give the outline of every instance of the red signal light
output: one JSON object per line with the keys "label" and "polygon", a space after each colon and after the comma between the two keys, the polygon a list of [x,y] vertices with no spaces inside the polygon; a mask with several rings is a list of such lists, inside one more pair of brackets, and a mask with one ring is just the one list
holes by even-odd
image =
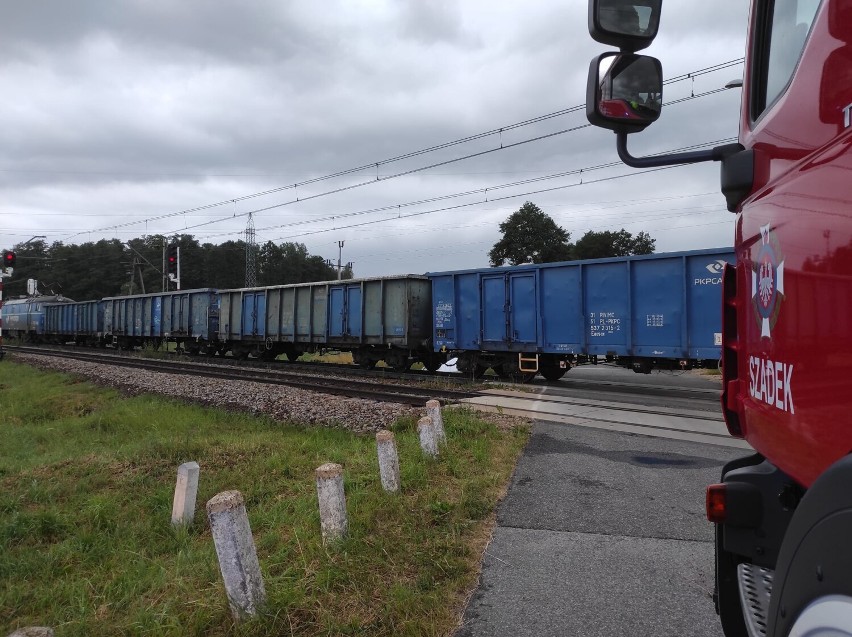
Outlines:
{"label": "red signal light", "polygon": [[2,254],[3,268],[13,268],[16,263],[16,252],[6,250]]}
{"label": "red signal light", "polygon": [[709,521],[715,523],[724,523],[727,519],[727,497],[725,484],[715,484],[707,487],[706,494],[706,514]]}
{"label": "red signal light", "polygon": [[168,245],[167,258],[167,271],[169,275],[177,276],[178,268],[178,247],[176,244]]}

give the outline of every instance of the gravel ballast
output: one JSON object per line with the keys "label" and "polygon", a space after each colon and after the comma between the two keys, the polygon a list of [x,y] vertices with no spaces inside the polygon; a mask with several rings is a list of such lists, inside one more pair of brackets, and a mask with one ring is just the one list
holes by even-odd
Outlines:
{"label": "gravel ballast", "polygon": [[278,385],[270,385],[248,381],[225,380],[165,373],[30,354],[14,353],[13,360],[47,370],[59,371],[80,376],[100,385],[114,388],[131,395],[152,393],[209,406],[266,415],[278,420],[292,423],[339,427],[358,433],[372,433],[388,427],[403,415],[420,416],[422,410],[406,405],[342,397]]}

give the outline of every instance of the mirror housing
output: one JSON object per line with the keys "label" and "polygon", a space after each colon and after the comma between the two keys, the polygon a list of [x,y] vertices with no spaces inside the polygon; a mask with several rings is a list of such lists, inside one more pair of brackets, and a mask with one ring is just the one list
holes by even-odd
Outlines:
{"label": "mirror housing", "polygon": [[662,0],[589,0],[588,26],[591,37],[601,43],[617,47],[623,52],[635,52],[649,46],[657,34],[660,18]]}
{"label": "mirror housing", "polygon": [[604,53],[593,59],[590,65],[587,85],[586,106],[587,119],[593,125],[624,133],[633,133],[641,131],[659,118],[662,105],[662,70],[660,62],[656,58],[628,53]]}

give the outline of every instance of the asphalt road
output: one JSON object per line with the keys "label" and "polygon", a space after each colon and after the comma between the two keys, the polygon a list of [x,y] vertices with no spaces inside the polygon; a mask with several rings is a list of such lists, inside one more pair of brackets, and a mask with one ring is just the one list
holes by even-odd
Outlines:
{"label": "asphalt road", "polygon": [[454,637],[591,636],[722,636],[711,598],[713,586],[713,528],[704,518],[704,488],[718,479],[724,462],[747,452],[730,448],[538,421],[514,476],[507,496],[498,508],[498,524],[484,558],[480,584],[465,612],[463,624]]}

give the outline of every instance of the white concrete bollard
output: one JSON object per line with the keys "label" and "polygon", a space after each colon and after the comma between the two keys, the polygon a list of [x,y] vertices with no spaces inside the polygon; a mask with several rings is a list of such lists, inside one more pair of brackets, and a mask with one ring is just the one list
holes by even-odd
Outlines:
{"label": "white concrete bollard", "polygon": [[178,469],[178,474],[173,502],[172,519],[172,525],[181,525],[191,523],[194,517],[198,487],[200,469],[197,462],[192,461],[181,465]]}
{"label": "white concrete bollard", "polygon": [[348,527],[346,505],[343,481],[343,469],[341,465],[332,463],[326,463],[317,468],[315,472],[321,524],[321,530],[324,542],[335,542],[344,539],[348,532]]}
{"label": "white concrete bollard", "polygon": [[239,491],[226,491],[216,495],[207,502],[206,509],[230,608],[233,616],[238,621],[246,616],[254,616],[266,602],[266,595],[255,547],[242,495]]}
{"label": "white concrete bollard", "polygon": [[432,420],[433,425],[435,428],[436,437],[439,445],[446,443],[446,435],[444,427],[441,409],[441,403],[437,400],[434,399],[427,401],[426,406],[427,414]]}
{"label": "white concrete bollard", "polygon": [[434,458],[439,455],[438,444],[435,428],[431,418],[425,415],[418,422],[417,427],[420,439],[421,448],[424,453]]}
{"label": "white concrete bollard", "polygon": [[54,632],[52,628],[48,627],[24,627],[16,630],[6,637],[54,637]]}
{"label": "white concrete bollard", "polygon": [[377,451],[381,481],[384,490],[388,492],[398,492],[400,489],[400,473],[398,455],[394,435],[391,431],[383,430],[376,433]]}

